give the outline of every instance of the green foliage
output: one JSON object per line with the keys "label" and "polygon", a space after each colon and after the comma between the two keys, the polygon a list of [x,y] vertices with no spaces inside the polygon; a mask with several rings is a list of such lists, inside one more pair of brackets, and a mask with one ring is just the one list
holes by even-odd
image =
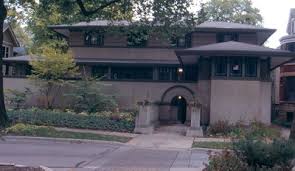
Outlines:
{"label": "green foliage", "polygon": [[126,142],[130,140],[130,138],[110,135],[105,135],[90,133],[71,132],[69,131],[59,131],[57,130],[52,127],[46,126],[38,126],[34,125],[22,124],[21,123],[10,127],[6,129],[6,134],[11,135],[26,136],[47,137],[61,138],[82,139],[98,140],[111,141]]}
{"label": "green foliage", "polygon": [[12,89],[6,89],[5,92],[5,99],[10,106],[14,109],[17,109],[24,108],[25,103],[27,99],[27,96],[32,94],[31,90],[29,88],[25,88],[25,90],[24,91],[20,91]]}
{"label": "green foliage", "polygon": [[280,130],[277,128],[272,127],[256,121],[254,121],[247,125],[242,123],[232,124],[231,124],[227,121],[219,121],[215,123],[210,125],[208,129],[207,134],[210,136],[222,136],[229,137],[237,139],[238,138],[243,138],[264,139],[274,139],[280,136]]}
{"label": "green foliage", "polygon": [[38,86],[40,91],[41,97],[43,96],[45,100],[44,105],[47,108],[53,108],[54,103],[57,96],[59,96],[63,94],[62,88],[65,88],[68,84],[68,78],[72,78],[78,75],[77,68],[72,55],[71,52],[64,52],[62,48],[57,48],[54,46],[60,46],[56,44],[47,44],[41,46],[37,51],[37,56],[33,61],[29,62],[33,69],[32,74],[30,78],[34,81],[32,82]]}
{"label": "green foliage", "polygon": [[234,126],[227,121],[223,121],[221,120],[219,121],[215,122],[217,123],[210,124],[210,127],[208,129],[208,133],[209,135],[218,136],[228,136],[231,132],[232,131]]}
{"label": "green foliage", "polygon": [[247,163],[246,165],[243,161],[236,156],[236,154],[231,151],[225,150],[221,152],[220,153],[214,154],[211,153],[209,157],[209,163],[206,167],[204,171],[248,171]]}
{"label": "green foliage", "polygon": [[235,125],[235,126],[230,135],[234,138],[243,138],[260,139],[262,140],[267,139],[274,139],[280,137],[280,130],[277,128],[272,127],[256,121],[252,122],[251,121],[250,125],[245,125],[239,124]]}
{"label": "green foliage", "polygon": [[291,164],[291,160],[295,157],[295,149],[294,142],[289,141],[285,140],[273,140],[275,141],[269,143],[264,141],[252,139],[242,139],[238,141],[233,143],[234,150],[238,157],[242,160],[246,162],[250,167],[255,168],[275,168],[288,169],[292,168]]}
{"label": "green foliage", "polygon": [[105,111],[113,111],[117,108],[117,104],[113,96],[107,95],[103,93],[102,94],[101,88],[103,84],[99,82],[99,80],[92,78],[86,77],[86,76],[81,80],[76,81],[71,84],[71,93],[65,95],[71,99],[71,103],[69,107],[73,109],[76,112],[86,112],[91,113]]}
{"label": "green foliage", "polygon": [[253,7],[251,0],[225,0],[227,1],[221,0],[211,0],[206,3],[200,6],[202,7],[198,14],[199,20],[199,22],[203,22],[208,20],[213,21],[218,21],[231,22],[248,24],[257,25],[261,25],[262,21],[262,17],[259,13],[259,9]]}
{"label": "green foliage", "polygon": [[[37,125],[51,126],[64,127],[73,128],[90,129],[107,130],[111,131],[128,132],[132,132],[134,128],[134,119],[127,119],[123,117],[119,119],[115,119],[105,115],[105,114],[100,115],[100,113],[92,114],[91,115],[85,114],[78,114],[67,112],[56,111],[36,109],[28,109],[26,110],[14,110],[8,111],[8,115],[10,120],[14,123],[21,123]],[[119,115],[125,115],[124,113]],[[129,116],[130,114],[125,113]]]}

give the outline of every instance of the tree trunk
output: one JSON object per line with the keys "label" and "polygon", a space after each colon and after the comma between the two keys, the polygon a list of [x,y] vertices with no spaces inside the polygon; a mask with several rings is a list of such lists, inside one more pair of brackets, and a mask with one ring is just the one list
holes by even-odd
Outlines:
{"label": "tree trunk", "polygon": [[294,140],[295,142],[295,119],[293,119],[292,126],[291,125],[291,130],[289,139],[292,140]]}
{"label": "tree trunk", "polygon": [[4,21],[6,17],[7,12],[5,7],[4,4],[4,0],[0,0],[0,49],[1,47],[0,54],[0,127],[4,127],[7,125],[8,119],[6,112],[4,100],[4,96],[3,79],[3,74],[2,70],[3,58],[4,53],[2,52],[3,50],[2,45],[3,47],[3,27]]}

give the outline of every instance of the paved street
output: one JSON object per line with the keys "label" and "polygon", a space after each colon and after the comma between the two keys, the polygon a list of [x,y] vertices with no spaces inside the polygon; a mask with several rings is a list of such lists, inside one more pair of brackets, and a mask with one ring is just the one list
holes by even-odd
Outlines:
{"label": "paved street", "polygon": [[80,143],[60,142],[33,140],[22,140],[11,139],[4,141],[0,141],[0,163],[13,163],[34,166],[43,165],[56,170],[69,170],[65,168],[76,168],[70,170],[87,170],[115,169],[136,170],[143,170],[139,168],[158,168],[161,170],[168,170],[171,168],[198,168],[202,166],[204,162],[206,162],[208,157],[205,151],[179,149],[175,150],[169,150],[151,149],[134,146],[116,144],[106,143]]}

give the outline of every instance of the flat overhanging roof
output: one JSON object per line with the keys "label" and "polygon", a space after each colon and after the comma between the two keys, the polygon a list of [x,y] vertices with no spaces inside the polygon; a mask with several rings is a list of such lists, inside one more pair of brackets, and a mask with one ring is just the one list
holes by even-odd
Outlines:
{"label": "flat overhanging roof", "polygon": [[[178,60],[160,60],[162,59],[156,60],[151,60],[141,59],[143,60],[137,59],[107,59],[89,58],[77,58],[73,60],[78,64],[97,65],[95,64],[106,65],[151,65],[178,65],[180,64]],[[37,59],[36,57],[28,55],[24,55],[26,56],[19,56],[15,57],[3,58],[3,62],[6,63],[28,63],[33,60]]]}
{"label": "flat overhanging roof", "polygon": [[230,42],[225,42],[212,44],[201,46],[185,49],[179,50],[175,50],[175,52],[179,59],[183,63],[194,63],[197,59],[198,57],[202,56],[206,57],[211,56],[231,56],[236,57],[234,56],[261,57],[269,57],[272,59],[271,62],[271,68],[273,69],[279,66],[295,59],[295,53],[289,51],[277,49],[274,49],[257,45],[250,44],[241,42],[229,41]]}

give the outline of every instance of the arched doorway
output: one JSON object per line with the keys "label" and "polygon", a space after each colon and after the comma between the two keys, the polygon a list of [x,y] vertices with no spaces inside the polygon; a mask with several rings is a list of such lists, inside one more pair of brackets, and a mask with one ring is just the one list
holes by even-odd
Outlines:
{"label": "arched doorway", "polygon": [[184,97],[180,96],[175,96],[171,101],[171,106],[173,106],[177,107],[177,120],[183,124],[184,124],[186,120],[187,104],[187,103]]}

